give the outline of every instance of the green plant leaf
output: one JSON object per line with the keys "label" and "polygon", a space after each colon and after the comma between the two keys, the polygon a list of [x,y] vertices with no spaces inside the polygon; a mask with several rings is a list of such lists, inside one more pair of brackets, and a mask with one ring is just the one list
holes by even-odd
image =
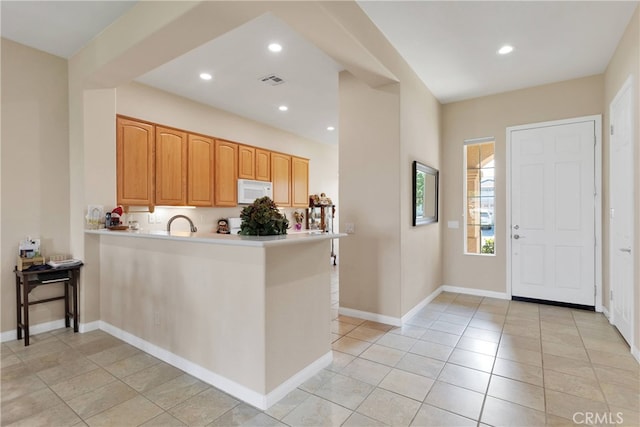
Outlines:
{"label": "green plant leaf", "polygon": [[240,215],[241,221],[241,229],[239,234],[244,235],[264,236],[271,235],[278,235],[287,234],[287,230],[289,222],[286,218],[278,209],[277,205],[268,197],[263,197],[256,200],[250,205],[243,208]]}

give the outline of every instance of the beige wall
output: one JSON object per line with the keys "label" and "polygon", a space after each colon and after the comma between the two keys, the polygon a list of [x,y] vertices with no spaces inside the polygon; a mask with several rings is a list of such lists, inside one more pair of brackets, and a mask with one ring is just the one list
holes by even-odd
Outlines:
{"label": "beige wall", "polygon": [[[634,117],[635,159],[634,164],[635,174],[634,178],[635,188],[635,237],[634,246],[636,250],[634,283],[635,289],[635,347],[638,348],[640,344],[640,305],[640,250],[640,197],[640,126],[639,122],[640,90],[640,8],[637,8],[604,74],[604,94],[603,107],[604,115],[603,174],[604,178],[603,193],[603,211],[608,212],[609,207],[608,192],[609,154],[609,125],[609,105],[629,76],[633,76],[633,83],[636,96],[634,101],[635,107]],[[609,308],[609,258],[608,254],[609,242],[609,221],[603,220],[603,244],[605,248],[603,255],[604,297],[604,305]],[[603,215],[603,219],[609,216]]]}
{"label": "beige wall", "polygon": [[[402,315],[404,315],[437,289],[442,283],[442,231],[445,225],[441,215],[438,223],[412,227],[412,187],[411,164],[415,160],[441,170],[441,141],[442,137],[441,114],[441,105],[415,75],[408,73],[401,85],[401,138],[403,142],[401,147],[399,172],[401,188],[400,197],[400,220],[402,242],[401,263],[401,291]],[[439,202],[441,203],[446,196],[440,191]]]}
{"label": "beige wall", "polygon": [[[84,228],[83,221],[87,204],[101,205],[108,209],[114,208],[115,198],[111,190],[115,185],[115,143],[116,132],[113,118],[115,110],[115,91],[108,89],[95,89],[83,91],[83,102],[85,106],[84,119],[84,140],[92,142],[83,146],[81,154],[75,154],[82,159],[82,166],[73,172],[84,177],[82,181],[82,190],[86,189],[86,203],[83,207],[81,223],[77,225],[72,218],[71,227]],[[86,245],[83,255],[75,255],[83,260],[85,264],[83,271],[80,297],[81,325],[100,320],[100,255],[98,246]],[[84,200],[84,193],[78,194],[73,193],[73,197]]]}
{"label": "beige wall", "polygon": [[[384,232],[391,222],[396,232],[403,229],[415,234],[397,249],[393,267],[378,267],[395,269],[393,283],[385,282],[381,291],[393,293],[393,309],[384,312],[397,317],[440,285],[440,269],[434,261],[440,252],[439,224],[418,230],[409,229],[407,224],[410,220],[406,206],[411,185],[409,167],[403,157],[414,157],[437,166],[439,155],[437,136],[440,132],[439,105],[400,56],[354,2],[203,2],[184,7],[141,2],[116,24],[111,26],[70,61],[70,98],[72,162],[76,154],[85,156],[91,145],[105,137],[87,138],[85,116],[93,116],[92,107],[85,102],[83,92],[95,84],[120,88],[138,75],[266,11],[272,12],[326,52],[360,80],[374,87],[394,83],[394,75],[399,76],[401,97],[393,114],[399,119],[399,127],[386,143],[394,153],[392,157],[395,164],[371,163],[371,168],[391,168],[397,182],[392,193],[399,195],[396,203],[374,208],[380,217],[390,217],[369,232]],[[96,180],[90,177],[93,173],[82,163],[86,171],[72,175],[72,248],[80,254],[85,252],[80,223],[86,207],[92,197],[105,198],[84,184]],[[422,254],[431,268],[427,272],[420,263],[405,263],[408,270],[406,282],[399,287],[401,254]],[[341,175],[340,181],[351,187],[353,193],[362,191],[362,187]],[[358,264],[354,278],[372,268],[368,262]],[[245,137],[234,134],[229,138],[257,145],[251,136]],[[311,191],[327,191],[326,187],[316,187],[312,163]],[[339,215],[343,216],[348,204],[341,198],[339,202]],[[141,17],[154,23],[141,26],[133,25]],[[336,183],[333,173],[322,171],[323,175]],[[351,126],[348,116],[338,127]],[[350,257],[341,251],[341,262]],[[340,167],[341,174],[348,174],[348,170]],[[356,242],[361,236],[357,233],[352,237]],[[382,313],[380,308],[372,307],[375,312]],[[278,149],[274,138],[273,148]],[[356,224],[358,230],[365,229]],[[419,124],[411,123],[417,119]]]}
{"label": "beige wall", "polygon": [[[0,331],[5,332],[15,330],[15,281],[13,271],[16,261],[19,241],[29,236],[42,238],[42,251],[46,255],[69,252],[69,166],[67,88],[67,62],[60,58],[2,38],[1,45],[2,100],[1,161],[1,184],[2,204],[1,223],[2,235],[1,245],[2,261],[1,268],[2,298]],[[62,300],[34,306],[30,309],[31,325],[61,319],[64,311]],[[60,294],[62,288],[57,286],[52,289],[40,288],[32,292],[32,299],[51,294]]]}
{"label": "beige wall", "polygon": [[349,2],[332,2],[326,6],[334,18],[344,26],[383,67],[389,70],[399,83],[390,85],[367,85],[350,76],[340,75],[340,183],[342,232],[345,223],[354,221],[356,233],[341,241],[340,292],[340,305],[343,307],[400,318],[431,294],[441,285],[441,236],[442,222],[418,227],[412,227],[412,191],[411,168],[412,161],[417,160],[440,169],[441,111],[440,104],[404,60],[356,4]]}
{"label": "beige wall", "polygon": [[[327,239],[261,247],[226,245],[124,236],[88,235],[86,246],[100,246],[101,320],[118,329],[171,353],[164,355],[170,363],[182,363],[174,355],[184,359],[262,395],[268,394],[300,371],[330,352],[330,276],[329,263],[318,263],[317,259],[326,255],[330,244]],[[228,382],[208,376],[223,390],[234,393]]]}
{"label": "beige wall", "polygon": [[400,63],[393,64],[404,77],[400,83],[376,88],[372,88],[345,71],[340,74],[340,186],[342,226],[347,223],[355,223],[355,233],[341,242],[340,287],[340,307],[398,318],[403,316],[438,288],[441,283],[441,223],[412,227],[412,187],[411,164],[415,160],[440,168],[440,105],[424,85]]}
{"label": "beige wall", "polygon": [[271,392],[284,381],[290,378],[304,367],[330,352],[331,334],[331,312],[328,308],[331,304],[331,275],[328,263],[318,262],[329,252],[330,242],[326,240],[305,243],[265,247],[265,304],[266,392]]}
{"label": "beige wall", "polygon": [[340,186],[342,227],[347,223],[355,224],[355,233],[341,241],[340,278],[340,307],[396,317],[400,317],[401,308],[400,258],[401,248],[400,223],[399,116],[399,89],[397,84],[374,90],[347,72],[341,72],[340,77],[340,115],[339,119],[340,145]]}
{"label": "beige wall", "polygon": [[[210,244],[114,236],[91,236],[95,241],[86,245],[100,245],[101,320],[115,327],[259,392],[265,392],[264,364],[265,356],[265,341],[257,331],[265,331],[264,285],[265,267],[264,251],[260,248],[233,247]],[[244,299],[246,304],[233,306],[224,303]],[[243,336],[245,340],[238,340],[237,336]]]}
{"label": "beige wall", "polygon": [[412,227],[412,161],[418,160],[436,168],[440,168],[440,105],[422,83],[408,76],[399,84],[371,88],[346,71],[340,74],[340,184],[342,232],[346,223],[355,223],[355,233],[341,241],[340,286],[340,307],[400,318],[437,289],[441,283],[441,223]]}
{"label": "beige wall", "polygon": [[[441,186],[444,204],[442,222],[458,221],[461,226],[457,229],[444,228],[443,233],[443,284],[506,293],[506,193],[506,128],[511,126],[591,115],[603,114],[603,75],[588,77],[443,105],[443,162],[441,176]],[[496,244],[495,256],[464,255],[463,226],[463,140],[490,136],[495,137],[495,187],[496,203],[495,216]]]}

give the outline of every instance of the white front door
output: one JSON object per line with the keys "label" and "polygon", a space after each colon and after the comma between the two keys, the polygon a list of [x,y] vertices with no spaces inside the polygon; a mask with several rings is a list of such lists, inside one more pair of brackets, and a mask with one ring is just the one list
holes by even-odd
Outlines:
{"label": "white front door", "polygon": [[576,122],[510,130],[511,174],[510,217],[511,249],[511,284],[512,296],[595,307],[595,120]]}
{"label": "white front door", "polygon": [[610,286],[613,292],[610,307],[612,311],[612,321],[630,345],[632,343],[633,329],[633,282],[634,260],[633,256],[634,214],[633,139],[632,86],[630,79],[623,87],[610,105],[610,123],[612,127],[610,131],[610,231]]}

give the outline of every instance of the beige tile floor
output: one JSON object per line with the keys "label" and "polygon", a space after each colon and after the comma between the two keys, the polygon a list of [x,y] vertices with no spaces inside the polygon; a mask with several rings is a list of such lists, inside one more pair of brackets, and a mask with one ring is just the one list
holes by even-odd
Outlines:
{"label": "beige tile floor", "polygon": [[337,315],[337,280],[334,276],[332,287],[334,319],[332,323],[334,363],[264,413],[99,330],[79,335],[63,329],[32,337],[32,345],[26,348],[18,341],[1,344],[1,425],[41,426],[183,426],[232,426],[239,425],[262,426],[409,426],[505,426],[573,425],[572,418],[580,424],[590,420],[597,424],[640,426],[640,369],[623,340],[601,314],[527,303],[514,302],[449,293],[443,293],[401,328]]}

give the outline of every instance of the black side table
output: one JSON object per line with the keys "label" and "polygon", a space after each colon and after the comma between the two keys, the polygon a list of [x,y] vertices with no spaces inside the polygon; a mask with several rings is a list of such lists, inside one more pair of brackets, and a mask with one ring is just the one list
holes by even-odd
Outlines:
{"label": "black side table", "polygon": [[[78,302],[80,269],[83,264],[56,268],[50,268],[43,270],[28,270],[20,271],[16,268],[14,272],[16,276],[16,302],[17,324],[17,339],[22,339],[22,334],[24,330],[24,345],[29,346],[29,306],[31,305],[64,299],[65,303],[65,326],[70,328],[70,320],[73,316],[74,328],[74,332],[78,332],[79,317]],[[49,285],[63,283],[64,289],[64,295],[35,301],[29,301],[29,293],[34,289],[39,286]],[[73,305],[73,311],[71,311],[71,305]]]}

